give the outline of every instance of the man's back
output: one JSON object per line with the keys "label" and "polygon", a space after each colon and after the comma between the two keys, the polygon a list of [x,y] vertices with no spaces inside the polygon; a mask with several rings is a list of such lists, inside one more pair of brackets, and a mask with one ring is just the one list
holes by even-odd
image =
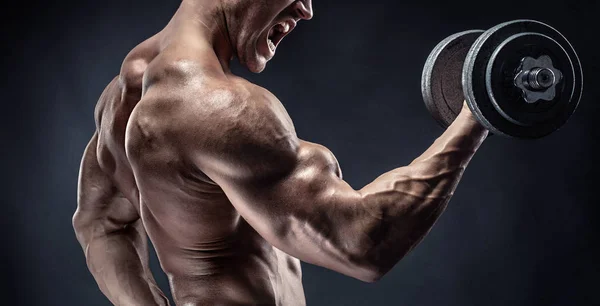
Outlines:
{"label": "man's back", "polygon": [[[103,170],[114,173],[113,180],[138,212],[145,228],[156,250],[162,267],[169,277],[177,304],[265,304],[304,305],[304,300],[299,261],[271,246],[239,215],[219,186],[200,170],[179,151],[180,144],[174,143],[180,136],[167,134],[182,128],[180,118],[193,108],[211,118],[211,124],[232,125],[226,120],[243,120],[234,114],[242,108],[253,108],[249,105],[236,105],[232,94],[248,90],[264,90],[234,76],[222,77],[203,64],[203,50],[193,48],[188,40],[184,49],[175,43],[159,52],[157,42],[150,39],[133,50],[124,62],[120,78],[116,78],[107,88],[98,105],[98,156]],[[168,93],[159,99],[142,98],[142,83],[146,92],[151,86]],[[202,134],[202,130],[188,132]]]}
{"label": "man's back", "polygon": [[445,207],[469,161],[487,134],[466,107],[443,135],[426,151],[409,165],[388,171],[358,191],[343,180],[337,160],[325,147],[299,139],[285,109],[271,93],[231,74],[229,64],[234,56],[251,71],[260,72],[274,55],[280,40],[293,29],[298,21],[312,18],[311,0],[281,1],[231,1],[225,6],[210,0],[185,0],[165,29],[134,49],[124,61],[120,74],[102,94],[96,110],[97,130],[85,151],[81,166],[78,193],[78,208],[73,218],[73,226],[86,255],[87,265],[102,291],[115,305],[166,305],[166,298],[156,285],[148,266],[146,232],[156,248],[163,270],[168,274],[176,303],[186,305],[305,305],[299,260],[324,267],[367,282],[377,281],[425,236]]}

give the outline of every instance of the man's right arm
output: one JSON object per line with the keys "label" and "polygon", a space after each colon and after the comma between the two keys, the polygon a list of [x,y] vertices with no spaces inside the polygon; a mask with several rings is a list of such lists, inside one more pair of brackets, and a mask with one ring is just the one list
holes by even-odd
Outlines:
{"label": "man's right arm", "polygon": [[298,139],[287,113],[274,97],[264,93],[238,97],[226,95],[212,99],[228,107],[210,111],[201,104],[195,107],[187,107],[185,114],[177,118],[176,132],[168,131],[169,135],[178,135],[183,138],[176,143],[184,144],[182,149],[195,166],[218,184],[244,219],[265,239],[279,249],[303,261],[321,266],[367,282],[375,281],[388,271],[427,234],[451,197],[468,163],[488,133],[477,123],[468,110],[464,109],[455,121],[431,147],[409,165],[385,173],[360,190],[355,190],[343,180],[335,157],[325,147]]}

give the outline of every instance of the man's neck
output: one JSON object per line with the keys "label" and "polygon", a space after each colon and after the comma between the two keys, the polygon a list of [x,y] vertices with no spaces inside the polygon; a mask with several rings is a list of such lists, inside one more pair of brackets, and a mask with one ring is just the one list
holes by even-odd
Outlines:
{"label": "man's neck", "polygon": [[234,51],[227,27],[227,23],[226,14],[221,5],[221,1],[207,0],[183,0],[180,6],[166,27],[162,30],[163,38],[161,44],[163,46],[170,44],[175,37],[179,34],[190,30],[199,35],[199,39],[209,45],[214,52],[224,72],[227,73],[230,71],[230,63],[234,55]]}

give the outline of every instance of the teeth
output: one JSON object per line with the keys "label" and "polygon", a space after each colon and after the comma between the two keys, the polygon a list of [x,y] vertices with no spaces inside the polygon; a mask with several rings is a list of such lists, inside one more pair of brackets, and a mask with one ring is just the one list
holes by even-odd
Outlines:
{"label": "teeth", "polygon": [[271,51],[275,51],[276,48],[274,44],[271,40],[272,39],[268,39],[268,45],[271,50]]}
{"label": "teeth", "polygon": [[290,27],[289,23],[285,22],[280,23],[276,24],[276,27],[278,31],[284,34],[288,33],[290,29]]}
{"label": "teeth", "polygon": [[272,28],[268,34],[267,42],[268,46],[272,52],[275,52],[276,47],[272,40],[271,39],[272,35],[274,35],[274,31],[276,31],[282,34],[287,34],[290,30],[291,28],[290,23],[286,22],[282,22],[277,24]]}

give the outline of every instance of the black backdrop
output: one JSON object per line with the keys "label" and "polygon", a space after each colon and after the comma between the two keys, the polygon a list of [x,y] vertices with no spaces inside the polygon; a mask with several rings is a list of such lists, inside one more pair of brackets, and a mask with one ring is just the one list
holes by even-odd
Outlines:
{"label": "black backdrop", "polygon": [[[283,43],[264,73],[255,76],[238,67],[234,70],[274,92],[287,108],[302,138],[326,145],[337,155],[347,180],[358,189],[383,172],[405,164],[422,152],[442,132],[426,111],[420,96],[420,71],[429,52],[438,41],[455,32],[473,28],[488,28],[503,21],[520,18],[538,19],[559,28],[578,50],[584,68],[586,84],[581,105],[567,126],[548,137],[533,142],[495,137],[487,140],[470,165],[450,205],[427,238],[377,284],[365,284],[318,267],[304,265],[304,283],[308,305],[600,305],[599,286],[598,212],[599,170],[598,122],[600,97],[597,46],[599,6],[596,1],[414,1],[352,1],[314,0],[315,18],[301,24]],[[122,59],[132,47],[164,26],[179,4],[177,0],[124,0],[84,1],[66,0],[53,3],[30,1],[2,8],[2,62],[4,69],[2,88],[2,215],[2,303],[8,305],[108,305],[86,268],[84,257],[71,229],[71,217],[76,205],[76,183],[80,156],[93,130],[93,107],[104,86],[117,74]],[[165,275],[156,273],[162,288],[167,288]],[[158,272],[158,265],[153,257],[153,269]]]}

